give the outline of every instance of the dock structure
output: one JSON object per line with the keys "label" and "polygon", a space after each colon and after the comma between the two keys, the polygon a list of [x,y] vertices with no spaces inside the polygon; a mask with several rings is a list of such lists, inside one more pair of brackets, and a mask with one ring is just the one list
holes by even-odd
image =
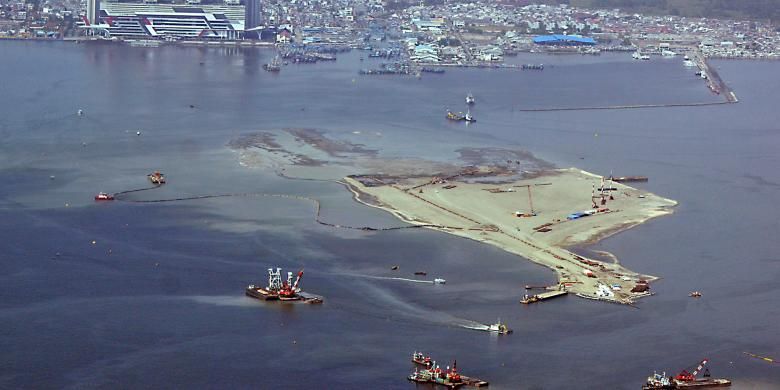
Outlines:
{"label": "dock structure", "polygon": [[479,387],[484,387],[490,385],[487,381],[476,378],[470,377],[465,376],[461,375],[461,380],[464,386]]}
{"label": "dock structure", "polygon": [[521,303],[525,304],[529,304],[538,302],[562,296],[568,294],[568,291],[564,290],[553,290],[547,291],[539,294],[531,295],[525,295],[521,301]]}

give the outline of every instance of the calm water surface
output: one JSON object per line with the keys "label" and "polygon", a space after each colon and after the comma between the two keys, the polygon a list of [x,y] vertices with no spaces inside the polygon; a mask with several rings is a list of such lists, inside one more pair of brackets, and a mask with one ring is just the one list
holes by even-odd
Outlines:
{"label": "calm water surface", "polygon": [[[776,103],[780,98],[779,63],[722,61],[714,63],[742,101],[728,106],[611,111],[530,113],[517,110],[532,107],[718,101],[679,59],[632,62],[629,55],[575,56],[522,56],[512,61],[547,64],[543,72],[456,70],[421,78],[360,77],[356,70],[376,63],[356,51],[328,64],[289,66],[276,76],[260,69],[274,54],[266,50],[163,47],[157,49],[48,43],[1,42],[0,47],[0,351],[0,388],[414,388],[404,378],[412,369],[408,356],[416,349],[431,353],[445,365],[454,358],[463,372],[488,379],[494,389],[637,389],[654,369],[674,372],[709,357],[714,376],[730,377],[739,389],[778,388],[780,381],[778,367],[743,356],[743,350],[780,358],[779,306],[780,252],[777,204],[780,200],[780,131]],[[161,204],[93,203],[93,193],[145,187],[147,172],[161,168],[171,182],[154,193],[138,195],[150,198],[251,191],[307,195],[323,200],[323,216],[337,223],[398,227],[395,217],[353,202],[348,192],[336,184],[285,180],[258,169],[245,168],[224,144],[241,133],[286,127],[319,128],[334,137],[379,148],[382,156],[454,161],[461,146],[501,146],[525,149],[561,167],[575,166],[603,174],[650,176],[643,188],[681,202],[675,213],[605,240],[591,249],[612,251],[628,268],[662,277],[654,286],[657,296],[641,301],[639,310],[568,297],[527,308],[517,303],[525,284],[553,283],[552,272],[492,247],[431,231],[405,230],[381,233],[334,230],[312,222],[313,205],[283,198],[231,198]],[[305,268],[304,288],[327,297],[323,306],[265,304],[243,297],[244,285],[263,280],[266,267]],[[475,126],[448,123],[442,116],[446,109],[463,109],[463,98],[470,90],[477,98]],[[360,275],[409,276],[418,268],[448,280],[445,287],[366,278]],[[459,327],[472,321],[490,323],[500,316],[516,330],[503,338]],[[705,293],[698,301],[686,297],[692,289]]]}

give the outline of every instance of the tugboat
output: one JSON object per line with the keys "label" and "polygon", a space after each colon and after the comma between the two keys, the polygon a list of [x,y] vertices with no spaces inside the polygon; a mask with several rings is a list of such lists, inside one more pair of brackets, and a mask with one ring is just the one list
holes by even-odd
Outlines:
{"label": "tugboat", "polygon": [[500,318],[496,324],[489,325],[487,329],[486,330],[490,332],[494,332],[503,335],[512,333],[513,331],[512,329],[508,328],[506,324],[502,323]]}
{"label": "tugboat", "polygon": [[167,182],[164,175],[158,171],[155,171],[155,172],[148,175],[147,176],[153,185],[161,185]]}
{"label": "tugboat", "polygon": [[477,121],[476,120],[470,113],[470,109],[463,118],[463,120],[469,123],[473,123]]}
{"label": "tugboat", "polygon": [[528,304],[533,303],[539,301],[539,297],[536,295],[532,295],[524,294],[523,298],[521,301],[522,304]]}
{"label": "tugboat", "polygon": [[661,375],[655,372],[653,376],[648,377],[646,384],[641,388],[644,390],[685,389],[694,388],[726,387],[731,385],[731,381],[727,379],[714,379],[710,378],[709,369],[705,370],[702,378],[696,378],[697,374],[701,371],[708,362],[705,358],[699,364],[691,373],[687,369],[682,371],[677,375],[673,377],[666,377],[666,372]]}
{"label": "tugboat", "polygon": [[281,276],[281,268],[268,268],[268,286],[264,288],[250,284],[246,289],[246,295],[256,299],[265,300],[296,301],[304,299],[300,294],[301,290],[298,286],[303,274],[303,270],[299,271],[293,283],[293,272],[288,272],[288,277],[286,281],[282,281]]}
{"label": "tugboat", "polygon": [[101,192],[94,196],[95,201],[111,201],[115,199],[113,195],[103,192]]}
{"label": "tugboat", "polygon": [[666,376],[666,371],[662,374],[658,374],[657,372],[654,372],[653,376],[648,377],[646,384],[641,388],[644,390],[653,390],[657,389],[661,390],[670,389],[675,389],[675,387],[672,383],[670,378]]}
{"label": "tugboat", "polygon": [[475,104],[475,97],[469,92],[465,99],[467,105],[471,105]]}
{"label": "tugboat", "polygon": [[419,383],[428,383],[432,381],[432,379],[430,371],[426,370],[421,371],[415,370],[416,371],[407,377],[411,381]]}
{"label": "tugboat", "polygon": [[421,352],[414,352],[413,356],[412,357],[412,362],[427,367],[425,368],[430,368],[433,364],[430,357],[428,356],[423,356],[425,355]]}

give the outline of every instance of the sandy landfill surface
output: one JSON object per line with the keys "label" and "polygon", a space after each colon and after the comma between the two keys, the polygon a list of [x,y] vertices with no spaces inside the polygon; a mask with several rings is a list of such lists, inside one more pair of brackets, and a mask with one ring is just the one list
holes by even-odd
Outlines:
{"label": "sandy landfill surface", "polygon": [[459,148],[461,164],[410,159],[384,159],[378,151],[361,144],[333,140],[319,130],[294,129],[245,135],[228,145],[241,152],[241,164],[273,169],[286,177],[337,179],[348,187],[359,202],[388,211],[403,221],[493,245],[556,271],[559,284],[548,288],[574,293],[581,297],[631,305],[639,297],[651,295],[648,283],[658,278],[627,270],[609,253],[602,254],[613,261],[605,262],[575,254],[566,248],[578,245],[590,244],[653,218],[671,213],[676,202],[575,168],[556,169],[527,152],[496,148]]}

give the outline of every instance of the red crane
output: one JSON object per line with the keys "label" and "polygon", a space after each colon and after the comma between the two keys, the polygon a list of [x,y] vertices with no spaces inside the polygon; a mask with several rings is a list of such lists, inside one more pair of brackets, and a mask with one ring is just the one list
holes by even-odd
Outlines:
{"label": "red crane", "polygon": [[685,369],[675,376],[676,380],[684,382],[692,382],[696,380],[697,375],[703,368],[707,363],[709,359],[703,359],[692,373]]}

